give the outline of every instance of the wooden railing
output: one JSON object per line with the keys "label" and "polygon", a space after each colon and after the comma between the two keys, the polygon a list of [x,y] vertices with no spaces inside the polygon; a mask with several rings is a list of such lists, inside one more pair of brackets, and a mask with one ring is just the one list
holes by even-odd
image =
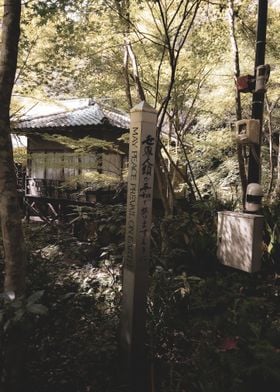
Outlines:
{"label": "wooden railing", "polygon": [[107,186],[106,189],[96,189],[92,183],[83,183],[83,186],[77,183],[76,187],[66,188],[64,182],[59,180],[42,179],[34,178],[26,178],[25,185],[25,197],[30,198],[42,198],[74,201],[79,202],[93,203],[97,201],[107,200],[108,202],[112,201],[112,202],[123,199],[123,190],[120,191],[116,190],[116,186]]}
{"label": "wooden railing", "polygon": [[40,198],[63,199],[77,201],[95,201],[92,194],[83,192],[83,190],[78,186],[70,189],[63,186],[63,181],[58,180],[40,179],[26,178],[25,193],[25,197]]}

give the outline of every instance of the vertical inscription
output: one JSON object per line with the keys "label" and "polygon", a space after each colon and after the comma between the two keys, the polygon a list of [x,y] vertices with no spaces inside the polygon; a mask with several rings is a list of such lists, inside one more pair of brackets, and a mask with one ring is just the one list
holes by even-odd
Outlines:
{"label": "vertical inscription", "polygon": [[125,259],[124,264],[126,268],[133,270],[136,262],[137,257],[142,259],[143,264],[147,264],[149,255],[149,237],[151,222],[152,196],[153,182],[153,174],[155,155],[155,138],[150,130],[144,130],[137,127],[132,127],[130,139],[129,167],[128,180],[127,208],[126,223]]}
{"label": "vertical inscription", "polygon": [[125,256],[125,267],[129,268],[129,269],[133,268],[134,263],[135,237],[135,224],[137,216],[136,203],[138,188],[137,184],[138,174],[138,144],[140,130],[139,127],[132,127],[130,139],[129,164],[128,180],[127,203],[126,226]]}
{"label": "vertical inscription", "polygon": [[140,244],[142,256],[143,263],[147,266],[149,261],[148,258],[149,258],[150,232],[152,209],[153,170],[154,165],[155,151],[155,138],[151,134],[147,134],[147,135],[141,142],[142,146],[141,153],[142,157],[141,162],[141,176],[140,191],[139,195],[140,197],[139,201],[140,207]]}

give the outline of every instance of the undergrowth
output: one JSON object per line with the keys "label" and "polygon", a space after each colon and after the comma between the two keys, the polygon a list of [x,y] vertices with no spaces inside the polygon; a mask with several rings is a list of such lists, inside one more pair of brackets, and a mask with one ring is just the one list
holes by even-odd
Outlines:
{"label": "undergrowth", "polygon": [[[157,392],[243,392],[270,390],[279,390],[280,343],[279,298],[280,293],[279,264],[279,216],[277,207],[265,207],[266,224],[265,251],[262,270],[257,274],[250,274],[220,266],[216,259],[216,210],[230,207],[209,201],[179,211],[174,218],[155,215],[152,233],[152,253],[147,327],[149,352],[152,378]],[[11,326],[20,322],[23,326],[26,355],[25,365],[26,370],[25,385],[28,392],[92,392],[128,392],[120,377],[118,340],[121,293],[122,258],[125,215],[125,207],[115,205],[83,210],[73,210],[69,218],[74,224],[63,228],[33,223],[24,226],[29,256],[27,270],[27,297],[24,307],[1,300],[0,338],[3,346],[8,336]],[[18,309],[26,309],[18,315]]]}

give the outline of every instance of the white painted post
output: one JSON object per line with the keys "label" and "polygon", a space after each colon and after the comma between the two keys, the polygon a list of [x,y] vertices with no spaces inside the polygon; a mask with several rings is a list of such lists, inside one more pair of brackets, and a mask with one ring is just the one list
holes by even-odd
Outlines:
{"label": "white painted post", "polygon": [[143,101],[131,109],[131,120],[129,154],[128,189],[127,200],[126,230],[123,279],[123,294],[121,324],[121,344],[128,383],[131,391],[148,392],[148,370],[145,347],[146,341],[146,310],[150,248],[150,239],[152,216],[153,185],[156,145],[156,133],[157,111]]}

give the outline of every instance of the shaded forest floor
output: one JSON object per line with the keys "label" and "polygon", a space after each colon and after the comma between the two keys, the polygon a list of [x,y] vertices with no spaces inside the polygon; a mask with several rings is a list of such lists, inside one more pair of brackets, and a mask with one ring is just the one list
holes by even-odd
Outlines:
{"label": "shaded forest floor", "polygon": [[[209,227],[204,226],[194,212],[191,219],[197,219],[196,223],[200,238],[193,226],[189,233],[181,227],[178,221],[174,223],[177,228],[176,238],[168,244],[163,239],[164,225],[161,221],[161,230],[153,229],[153,263],[151,272],[147,327],[149,335],[149,353],[152,365],[155,390],[161,392],[228,392],[273,391],[280,390],[280,300],[280,278],[273,263],[267,263],[260,273],[251,275],[219,266],[216,262],[208,235],[203,238]],[[89,241],[79,240],[68,230],[59,230],[36,222],[24,226],[29,250],[27,311],[18,318],[16,307],[2,310],[1,330],[2,342],[8,333],[7,321],[19,322],[23,324],[26,347],[26,389],[30,392],[123,392],[127,390],[120,379],[118,339],[121,287],[122,230],[119,225],[106,219],[99,228],[99,237]],[[184,231],[184,246],[179,247],[178,230]],[[204,249],[201,242],[195,249],[194,239],[198,241],[204,239]],[[111,226],[111,237],[107,232]],[[189,263],[182,264],[187,257]],[[170,222],[164,222],[171,229]],[[208,248],[209,255],[200,252],[205,252]]]}

